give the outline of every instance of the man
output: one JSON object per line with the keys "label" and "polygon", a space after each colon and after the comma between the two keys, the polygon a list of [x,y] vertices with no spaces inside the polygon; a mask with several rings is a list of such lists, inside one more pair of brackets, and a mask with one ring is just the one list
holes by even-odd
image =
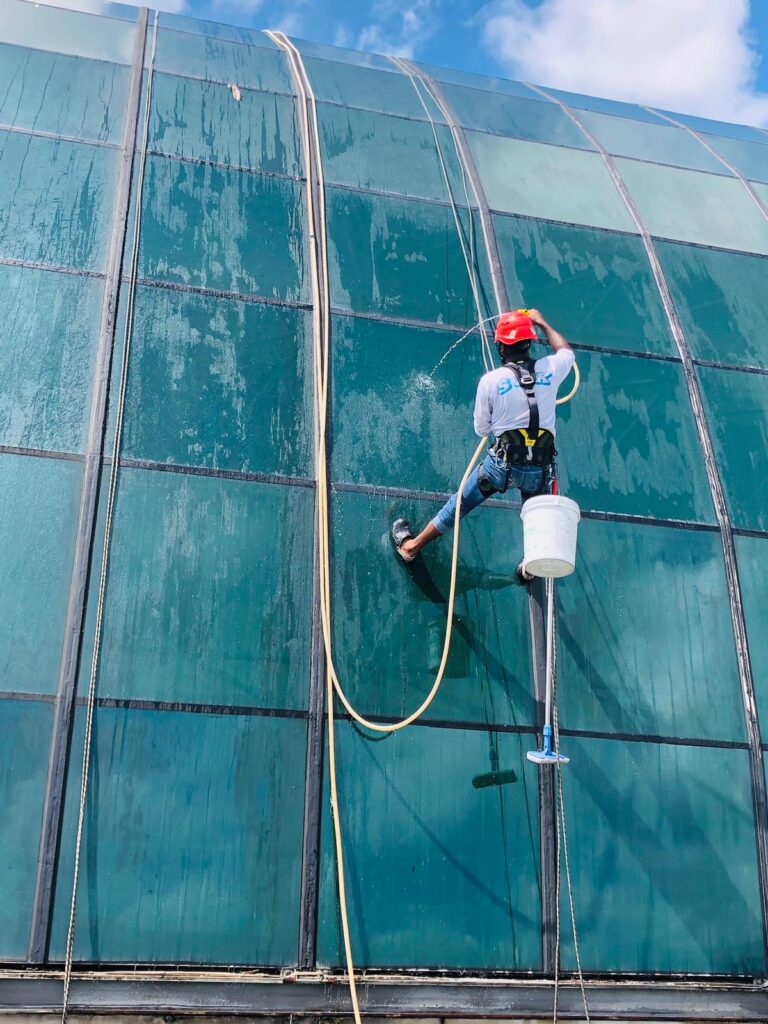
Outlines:
{"label": "man", "polygon": [[[575,355],[566,339],[549,324],[537,309],[504,313],[498,320],[495,337],[502,366],[483,375],[478,385],[474,413],[474,428],[477,436],[493,435],[494,441],[484,462],[473,470],[465,485],[461,506],[461,518],[495,493],[504,493],[510,485],[520,490],[523,501],[546,490],[553,471],[557,389],[573,366]],[[412,562],[422,548],[452,528],[455,521],[457,497],[455,493],[429,524],[415,538],[406,519],[397,519],[392,526],[392,538],[398,554],[407,562]],[[535,326],[542,328],[553,353],[534,362],[530,355],[530,343],[537,338]],[[522,562],[517,567],[518,578],[525,583],[533,577],[523,571]]]}

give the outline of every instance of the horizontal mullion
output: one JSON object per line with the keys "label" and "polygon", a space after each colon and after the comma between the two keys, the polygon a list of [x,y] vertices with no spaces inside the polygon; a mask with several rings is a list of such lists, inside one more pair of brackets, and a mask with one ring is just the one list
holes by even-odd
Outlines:
{"label": "horizontal mullion", "polygon": [[37,137],[52,140],[116,150],[123,149],[120,144],[57,133],[38,129],[0,123],[0,131]]}
{"label": "horizontal mullion", "polygon": [[[11,46],[21,50],[29,50],[40,53],[50,54],[67,58],[102,64],[108,64],[112,66],[124,68],[129,72],[131,65],[130,63],[104,57],[88,56],[28,44],[16,43],[0,39],[0,43],[7,46]],[[108,15],[92,15],[100,19],[116,20],[123,24],[127,24],[135,27],[136,22],[123,19],[115,19]],[[47,4],[40,0],[36,0],[35,5],[54,7],[61,10],[58,4]],[[85,14],[91,13],[86,11],[79,11]]]}
{"label": "horizontal mullion", "polygon": [[[200,166],[205,166],[268,178],[274,178],[302,183],[306,183],[306,177],[299,175],[295,175],[256,167],[234,164],[224,161],[219,161],[207,158],[184,155],[173,153],[160,149],[148,149],[146,155],[150,157],[167,159],[182,163],[187,163]],[[140,147],[137,147],[137,152],[140,152]]]}
{"label": "horizontal mullion", "polygon": [[[302,709],[295,709],[188,701],[174,701],[131,698],[118,698],[96,695],[96,706],[104,708],[114,708],[134,710],[149,710],[163,712],[179,712],[191,714],[204,714],[224,716],[288,718],[297,719],[307,719],[309,711]],[[0,700],[55,704],[57,695],[39,692],[0,690]],[[77,696],[75,702],[77,706],[87,707],[87,696]]]}
{"label": "horizontal mullion", "polygon": [[104,272],[94,271],[62,265],[45,263],[37,261],[0,256],[0,265],[23,268],[90,278],[95,279],[106,280],[106,275]]}
{"label": "horizontal mullion", "polygon": [[[253,471],[241,471],[163,462],[120,456],[119,467],[194,476],[198,476],[296,487],[315,488],[314,479]],[[103,459],[103,464],[111,464],[111,457],[107,456]]]}
{"label": "horizontal mullion", "polygon": [[692,361],[695,366],[699,366],[744,373],[768,376],[768,368],[749,365],[737,365],[708,360],[692,358]]}

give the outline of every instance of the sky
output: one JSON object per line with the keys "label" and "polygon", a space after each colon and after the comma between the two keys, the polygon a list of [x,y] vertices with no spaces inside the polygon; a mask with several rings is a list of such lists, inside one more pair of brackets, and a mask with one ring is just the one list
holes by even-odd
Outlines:
{"label": "sky", "polygon": [[677,111],[768,127],[768,0],[208,0],[154,0],[160,7],[214,20],[260,28],[281,28],[289,35],[339,45],[408,57],[419,61],[522,80],[583,93],[650,104]]}

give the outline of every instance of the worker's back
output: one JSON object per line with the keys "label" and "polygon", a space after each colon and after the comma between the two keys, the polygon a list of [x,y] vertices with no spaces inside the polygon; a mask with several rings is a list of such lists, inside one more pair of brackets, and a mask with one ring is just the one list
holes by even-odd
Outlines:
{"label": "worker's back", "polygon": [[[474,428],[478,436],[492,435],[498,438],[504,431],[528,427],[530,413],[527,397],[513,369],[505,364],[483,375],[478,385],[475,407]],[[556,434],[556,401],[558,388],[572,368],[575,358],[573,350],[567,347],[535,361],[535,394],[538,407],[540,427]]]}

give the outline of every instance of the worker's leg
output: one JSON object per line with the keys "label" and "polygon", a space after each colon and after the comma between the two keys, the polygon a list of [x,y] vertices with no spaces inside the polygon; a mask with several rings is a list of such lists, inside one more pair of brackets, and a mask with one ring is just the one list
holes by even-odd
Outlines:
{"label": "worker's leg", "polygon": [[[497,460],[489,453],[482,465],[474,470],[466,482],[462,495],[461,510],[461,519],[503,486],[506,474],[506,469],[503,463]],[[407,556],[413,556],[429,543],[451,529],[455,522],[458,491],[450,498],[429,524],[415,538],[404,540],[400,550]]]}

